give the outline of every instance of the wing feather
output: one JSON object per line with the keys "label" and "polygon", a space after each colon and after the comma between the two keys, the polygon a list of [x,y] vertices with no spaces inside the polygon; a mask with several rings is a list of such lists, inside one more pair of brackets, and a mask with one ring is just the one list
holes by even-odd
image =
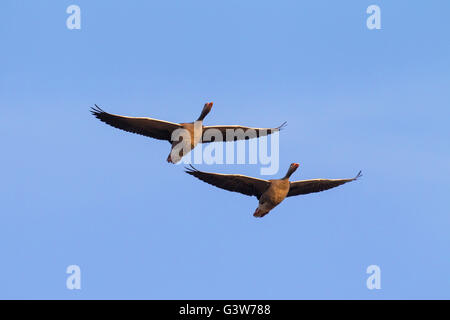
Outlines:
{"label": "wing feather", "polygon": [[91,108],[91,113],[100,120],[116,128],[129,132],[157,139],[170,141],[172,133],[175,129],[182,128],[180,124],[150,118],[140,117],[129,117],[111,114],[104,111],[95,104],[95,108]]}
{"label": "wing feather", "polygon": [[306,194],[324,191],[341,185],[355,180],[362,176],[361,171],[353,178],[349,179],[322,179],[304,180],[292,182],[290,184],[290,188],[289,192],[287,196],[293,196]]}
{"label": "wing feather", "polygon": [[196,169],[191,165],[190,167],[186,167],[186,171],[185,172],[207,183],[222,189],[234,192],[238,192],[250,196],[255,196],[259,199],[264,191],[266,190],[270,183],[269,181],[246,176],[242,175],[232,174],[222,174],[206,172],[203,172]]}
{"label": "wing feather", "polygon": [[220,132],[222,138],[223,139],[219,141],[229,141],[246,140],[263,136],[269,135],[279,131],[286,127],[287,122],[285,122],[278,127],[274,128],[259,128],[243,126],[238,125],[214,126],[204,126],[203,129],[202,143],[212,142],[217,140],[210,138],[215,136],[214,132]]}

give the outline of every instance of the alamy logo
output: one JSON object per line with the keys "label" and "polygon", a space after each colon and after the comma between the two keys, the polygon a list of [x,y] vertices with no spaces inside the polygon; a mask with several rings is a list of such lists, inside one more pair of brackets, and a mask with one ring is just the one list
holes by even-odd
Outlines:
{"label": "alamy logo", "polygon": [[381,289],[381,270],[379,266],[377,265],[370,265],[369,267],[368,265],[366,272],[367,274],[371,274],[368,278],[366,282],[367,288],[370,290],[377,289]]}
{"label": "alamy logo", "polygon": [[66,285],[67,289],[72,290],[76,289],[79,290],[81,289],[81,270],[79,266],[77,265],[71,265],[67,267],[66,272],[66,273],[71,275],[66,279]]}
{"label": "alamy logo", "polygon": [[[279,130],[282,126],[273,133],[263,129],[256,130],[250,128],[245,130],[241,128],[235,129],[226,129],[225,132],[214,128],[202,129],[202,123],[196,120],[193,127],[193,134],[187,130],[182,128],[174,130],[171,136],[171,142],[173,146],[169,157],[172,162],[178,164],[187,164],[191,163],[198,164],[204,163],[209,164],[246,164],[244,163],[255,164],[260,163],[266,167],[261,167],[260,171],[262,175],[272,175],[277,173],[279,169]],[[248,158],[246,154],[246,141],[248,141]],[[233,143],[223,144],[219,142],[237,142]],[[237,153],[235,157],[235,145]],[[224,146],[225,148],[225,157],[224,154]]]}
{"label": "alamy logo", "polygon": [[75,5],[71,5],[66,9],[66,13],[70,14],[66,21],[66,25],[69,30],[77,29],[81,29],[81,11],[79,6]]}
{"label": "alamy logo", "polygon": [[367,8],[366,13],[371,15],[367,18],[366,24],[368,29],[370,30],[377,29],[381,29],[381,10],[379,6],[375,5],[371,5]]}

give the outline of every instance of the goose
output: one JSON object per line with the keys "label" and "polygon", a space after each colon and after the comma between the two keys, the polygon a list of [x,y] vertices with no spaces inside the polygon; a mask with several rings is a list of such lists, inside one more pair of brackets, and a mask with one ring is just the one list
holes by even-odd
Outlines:
{"label": "goose", "polygon": [[[156,139],[169,141],[172,146],[171,151],[167,158],[167,162],[172,163],[176,163],[180,161],[182,157],[188,153],[200,143],[205,143],[215,141],[206,132],[214,132],[222,135],[222,141],[233,141],[259,137],[269,135],[278,131],[285,127],[286,122],[275,128],[255,128],[237,125],[213,126],[203,126],[203,121],[212,108],[214,102],[207,102],[204,106],[200,115],[195,122],[183,123],[177,123],[143,117],[130,117],[112,114],[106,112],[96,105],[91,108],[91,113],[97,118],[103,122],[122,130]],[[189,135],[187,139],[172,140],[172,134],[178,129],[185,129]],[[243,132],[251,133],[251,135],[242,134],[236,135],[228,135],[229,129],[233,132],[238,132],[239,128]],[[182,142],[184,145],[177,145]]]}
{"label": "goose", "polygon": [[346,179],[318,179],[295,181],[290,182],[289,178],[299,167],[299,163],[292,163],[284,177],[280,179],[266,180],[256,178],[237,174],[222,174],[199,171],[191,165],[185,168],[185,172],[211,185],[233,192],[238,192],[250,196],[256,196],[260,203],[252,216],[261,218],[268,214],[274,208],[278,205],[287,197],[295,196],[324,191],[344,184],[356,180],[363,175],[360,170],[354,178]]}

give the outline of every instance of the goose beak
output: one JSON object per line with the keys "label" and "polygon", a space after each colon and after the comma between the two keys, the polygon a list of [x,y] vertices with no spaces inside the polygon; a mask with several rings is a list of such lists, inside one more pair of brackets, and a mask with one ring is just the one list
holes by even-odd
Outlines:
{"label": "goose beak", "polygon": [[298,163],[293,163],[293,165],[296,169],[300,166],[299,165]]}

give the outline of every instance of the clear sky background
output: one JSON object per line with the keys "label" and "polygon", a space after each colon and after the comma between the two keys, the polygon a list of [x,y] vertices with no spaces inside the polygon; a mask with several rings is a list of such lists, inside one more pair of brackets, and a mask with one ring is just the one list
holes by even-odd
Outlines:
{"label": "clear sky background", "polygon": [[[449,126],[450,108],[450,3],[446,1],[133,1],[26,1],[4,0],[0,2],[0,133],[1,149],[0,298],[79,299],[339,299],[450,298]],[[280,171],[276,177],[282,177],[291,162],[302,164],[292,179],[351,177],[363,169],[363,179],[326,192],[288,199],[261,220],[252,217],[258,200],[215,188],[183,173],[183,167],[167,164],[170,144],[114,129],[92,117],[88,108],[96,103],[109,112],[133,116],[147,116],[178,122],[195,120],[206,100],[216,103],[205,124],[241,124],[271,127],[288,120],[288,127],[280,135]],[[259,176],[259,165],[197,165],[201,170]],[[73,264],[81,267],[82,290],[66,289],[66,267]],[[373,263],[381,268],[381,290],[366,289],[366,268]],[[73,3],[81,7],[81,30],[66,29],[67,7]],[[368,30],[366,8],[372,4],[380,5],[382,30]]]}

